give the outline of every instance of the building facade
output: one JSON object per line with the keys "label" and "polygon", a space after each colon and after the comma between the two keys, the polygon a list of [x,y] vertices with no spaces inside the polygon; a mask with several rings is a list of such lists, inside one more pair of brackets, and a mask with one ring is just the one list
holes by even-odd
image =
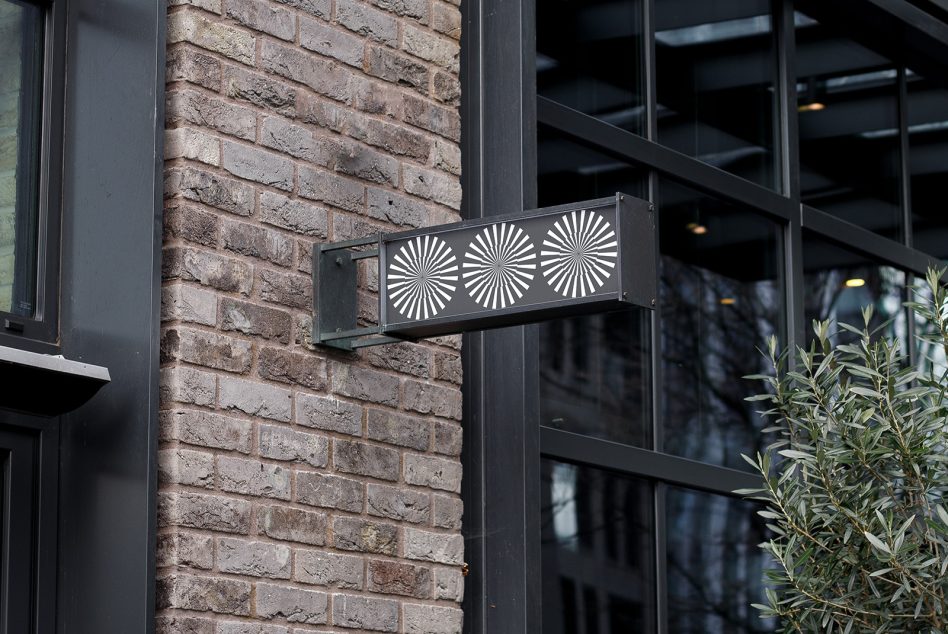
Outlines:
{"label": "building facade", "polygon": [[[744,399],[758,389],[740,377],[766,369],[757,349],[773,333],[786,345],[805,345],[813,317],[855,321],[866,303],[917,364],[926,354],[910,343],[919,326],[902,306],[928,265],[948,259],[948,221],[938,187],[948,164],[948,7],[939,0],[602,0],[176,0],[160,7],[130,0],[0,0],[0,462],[0,633],[142,632],[211,634],[406,633],[716,633],[772,631],[749,605],[761,601],[765,528],[752,505],[731,493],[756,483],[739,456],[768,446],[762,420]],[[659,267],[656,306],[346,351],[313,344],[313,252],[322,244],[608,196],[619,192],[653,202]],[[374,258],[358,259],[358,323],[378,321],[379,274]]]}

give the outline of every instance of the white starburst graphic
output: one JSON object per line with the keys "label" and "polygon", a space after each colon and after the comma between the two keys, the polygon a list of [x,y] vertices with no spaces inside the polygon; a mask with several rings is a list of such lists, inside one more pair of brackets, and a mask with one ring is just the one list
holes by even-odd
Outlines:
{"label": "white starburst graphic", "polygon": [[618,253],[616,235],[609,221],[599,213],[585,210],[571,212],[560,217],[548,232],[541,253],[541,265],[543,275],[554,291],[566,297],[583,297],[598,290],[609,278],[615,266]]}
{"label": "white starburst graphic", "polygon": [[398,250],[389,266],[387,281],[387,292],[394,306],[404,317],[415,320],[432,318],[440,312],[452,298],[458,279],[458,265],[450,247],[442,240],[435,236],[426,235],[412,238]]}
{"label": "white starburst graphic", "polygon": [[527,234],[519,227],[506,223],[496,223],[478,233],[468,247],[462,264],[464,285],[473,300],[482,306],[491,309],[505,308],[520,299],[533,280],[537,257],[534,245]]}

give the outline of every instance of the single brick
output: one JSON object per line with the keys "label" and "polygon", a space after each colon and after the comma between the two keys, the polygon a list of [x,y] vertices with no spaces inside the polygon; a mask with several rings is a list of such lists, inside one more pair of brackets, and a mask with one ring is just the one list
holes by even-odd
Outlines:
{"label": "single brick", "polygon": [[275,0],[282,3],[301,10],[324,19],[329,19],[331,10],[331,0]]}
{"label": "single brick", "polygon": [[[328,382],[326,361],[311,354],[289,352],[281,348],[267,347],[260,347],[258,361],[258,374],[262,378],[290,384],[295,384],[318,390],[324,390]],[[298,418],[300,409],[299,403],[304,399],[304,395],[298,395]],[[361,418],[361,413],[357,413],[357,418]]]}
{"label": "single brick", "polygon": [[269,537],[275,539],[298,542],[312,545],[321,546],[326,545],[327,517],[324,513],[306,511],[282,506],[265,506],[258,510],[257,522],[260,531]]}
{"label": "single brick", "polygon": [[385,153],[380,152],[353,141],[342,141],[334,149],[334,167],[335,171],[375,183],[397,186],[399,178],[399,164],[397,160]]}
{"label": "single brick", "polygon": [[456,142],[460,141],[460,119],[456,108],[443,107],[412,95],[404,94],[403,113],[404,121],[439,135]]}
{"label": "single brick", "polygon": [[197,126],[208,127],[226,134],[253,141],[256,133],[256,116],[253,110],[224,101],[195,90],[170,90],[166,97],[166,122],[175,125],[191,124]]}
{"label": "single brick", "polygon": [[333,624],[340,627],[387,632],[396,632],[398,625],[398,602],[390,600],[355,595],[335,594],[333,598]]}
{"label": "single brick", "polygon": [[155,620],[157,634],[215,634],[215,625],[213,620],[209,619],[172,614],[157,616]]}
{"label": "single brick", "polygon": [[266,117],[263,121],[261,128],[261,144],[266,147],[291,156],[302,159],[309,163],[326,167],[338,151],[333,141],[326,137],[316,135],[308,128],[294,124],[280,117]]}
{"label": "single brick", "polygon": [[351,87],[352,103],[357,109],[370,114],[381,115],[397,120],[401,119],[403,95],[396,85],[380,82],[357,76],[352,79]]}
{"label": "single brick", "polygon": [[363,557],[319,551],[298,550],[296,554],[295,580],[305,583],[344,589],[362,589],[364,584],[363,577]]}
{"label": "single brick", "polygon": [[264,583],[258,583],[256,587],[256,614],[265,619],[280,617],[292,623],[325,624],[328,619],[328,597],[326,593],[287,587]]}
{"label": "single brick", "polygon": [[368,521],[361,518],[342,517],[336,516],[333,521],[333,544],[337,549],[395,556],[398,546],[398,531],[396,525]]}
{"label": "single brick", "polygon": [[364,44],[361,38],[346,33],[323,22],[305,18],[300,18],[300,43],[303,47],[323,55],[334,58],[344,63],[361,68],[364,55]]}
{"label": "single brick", "polygon": [[[351,239],[384,232],[388,229],[379,225],[359,215],[335,213],[333,224],[332,239],[337,241]],[[374,304],[377,311],[378,299],[367,296],[363,293],[362,298]],[[360,313],[362,308],[360,305]]]}
{"label": "single brick", "polygon": [[156,602],[158,608],[172,608],[246,616],[250,614],[251,585],[244,581],[211,577],[203,577],[175,573],[157,581]]}
{"label": "single brick", "polygon": [[407,156],[423,162],[427,161],[431,151],[432,143],[427,137],[403,126],[395,125],[374,119],[364,118],[353,118],[348,132],[350,136],[391,154]]}
{"label": "single brick", "polygon": [[219,334],[181,327],[167,330],[162,340],[162,352],[172,358],[179,359],[186,362],[231,372],[247,372],[250,368],[252,360],[252,346],[250,342]]}
{"label": "single brick", "polygon": [[427,23],[429,12],[428,2],[425,0],[373,0],[375,5],[385,10],[400,16],[413,18],[419,20],[422,24]]}
{"label": "single brick", "polygon": [[432,522],[435,527],[450,529],[459,531],[462,525],[463,503],[461,499],[452,497],[445,495],[434,494],[432,497]]}
{"label": "single brick", "polygon": [[284,82],[265,76],[256,74],[235,66],[228,66],[223,75],[223,83],[224,93],[228,96],[290,117],[295,116],[298,95],[295,89]]}
{"label": "single brick", "polygon": [[445,418],[460,420],[462,403],[461,392],[457,387],[445,387],[412,380],[405,381],[402,403],[404,408],[426,414],[430,414]]}
{"label": "single brick", "polygon": [[371,439],[420,450],[425,450],[429,447],[430,433],[430,425],[427,420],[386,411],[372,409],[368,411],[367,430],[367,437]]}
{"label": "single brick", "polygon": [[158,475],[160,483],[169,484],[179,484],[207,488],[213,488],[214,482],[214,456],[210,453],[179,448],[158,450]]}
{"label": "single brick", "polygon": [[402,49],[410,54],[438,65],[454,74],[459,72],[460,45],[457,41],[437,35],[431,32],[406,23],[403,27]]}
{"label": "single brick", "polygon": [[397,44],[398,23],[394,17],[385,12],[372,8],[365,4],[356,0],[336,0],[336,20],[343,26],[363,36],[368,37],[373,40],[393,46]]}
{"label": "single brick", "polygon": [[291,160],[282,156],[250,146],[236,143],[225,139],[223,143],[223,157],[220,165],[227,171],[235,176],[284,190],[291,191],[294,185],[294,166]]}
{"label": "single brick", "polygon": [[[432,83],[434,98],[446,104],[456,106],[460,103],[461,90],[461,86],[459,81],[455,75],[441,71],[437,71],[434,75]],[[435,167],[440,167],[455,174],[459,175],[460,171],[459,162],[456,168],[453,164],[450,168],[443,167],[436,162]]]}
{"label": "single brick", "polygon": [[211,536],[185,531],[179,531],[168,534],[162,534],[157,537],[157,564],[158,568],[170,566],[210,570],[213,566],[213,540]]}
{"label": "single brick", "polygon": [[369,187],[367,191],[367,200],[366,213],[373,218],[404,227],[420,227],[425,226],[428,216],[428,210],[425,204],[409,197],[403,196],[387,190]]}
{"label": "single brick", "polygon": [[428,523],[430,516],[430,499],[428,494],[412,490],[370,483],[367,486],[366,505],[368,514],[395,520],[416,523]]}
{"label": "single brick", "polygon": [[304,235],[325,238],[328,234],[328,215],[325,209],[311,205],[299,200],[294,200],[273,192],[265,191],[260,194],[260,220],[265,223]]}
{"label": "single brick", "polygon": [[458,461],[420,454],[405,454],[404,474],[405,482],[412,484],[459,493],[461,486],[462,468]]}
{"label": "single brick", "polygon": [[280,466],[263,463],[257,460],[220,456],[217,467],[220,487],[223,491],[288,500],[290,499],[290,471]]}
{"label": "single brick", "polygon": [[357,436],[362,435],[362,410],[360,406],[332,398],[298,393],[296,418],[297,424],[305,426]]}
{"label": "single brick", "polygon": [[166,160],[181,158],[195,160],[210,165],[219,166],[221,157],[220,150],[220,140],[216,137],[207,134],[201,130],[186,127],[165,130],[164,156]]}
{"label": "single brick", "polygon": [[333,61],[318,57],[308,52],[270,40],[264,40],[261,50],[261,66],[265,70],[308,86],[318,93],[338,101],[347,102],[350,96],[348,87],[352,72]]}
{"label": "single brick", "polygon": [[405,164],[403,174],[405,191],[444,205],[456,210],[460,209],[461,197],[461,188],[459,178],[437,171]]}
{"label": "single brick", "polygon": [[161,431],[161,439],[166,440],[177,440],[188,444],[227,450],[234,450],[244,453],[249,453],[252,439],[252,429],[250,421],[240,420],[202,411],[184,410],[180,411],[161,412],[159,416]]}
{"label": "single brick", "polygon": [[290,266],[293,261],[293,241],[280,233],[246,223],[225,219],[222,226],[221,239],[223,246],[228,250],[240,254],[267,260],[282,266]]}
{"label": "single brick", "polygon": [[333,462],[336,470],[346,473],[368,476],[384,480],[397,481],[399,474],[399,455],[397,450],[361,442],[333,439]]}
{"label": "single brick", "polygon": [[[357,115],[347,108],[337,103],[313,95],[307,94],[302,97],[298,105],[297,120],[303,123],[312,125],[339,133],[343,133],[350,119]],[[353,84],[360,82],[362,78],[352,77]]]}
{"label": "single brick", "polygon": [[196,12],[191,11],[175,12],[168,17],[167,34],[167,43],[172,44],[178,42],[187,41],[201,48],[213,51],[245,64],[253,64],[255,53],[255,38],[249,32],[224,24],[212,22]]}
{"label": "single brick", "polygon": [[314,467],[324,467],[328,464],[329,442],[328,438],[311,433],[297,431],[285,427],[272,425],[259,425],[259,449],[261,457],[277,460],[304,462]]}
{"label": "single brick", "polygon": [[258,623],[236,622],[219,622],[215,634],[290,634],[290,630],[286,627]]}
{"label": "single brick", "polygon": [[284,40],[293,40],[295,33],[295,16],[291,11],[273,6],[267,2],[259,0],[227,0],[226,7],[226,15],[242,25],[255,30],[264,32]]}
{"label": "single brick", "polygon": [[175,367],[173,368],[164,368],[159,371],[159,396],[162,403],[174,402],[207,406],[213,406],[216,394],[216,375],[185,367]]}
{"label": "single brick", "polygon": [[217,295],[209,291],[181,284],[177,284],[162,288],[161,297],[161,321],[171,321],[175,320],[206,325],[216,325],[217,301]]}
{"label": "single brick", "polygon": [[460,603],[463,601],[464,586],[464,579],[460,570],[456,568],[439,568],[434,568],[434,583],[435,589],[434,598],[448,600]]}
{"label": "single brick", "polygon": [[228,538],[217,538],[217,563],[220,572],[259,577],[290,579],[291,552],[289,547],[281,545]]}
{"label": "single brick", "polygon": [[299,173],[299,195],[305,198],[322,202],[344,210],[358,212],[365,208],[365,186],[355,181],[340,177],[323,171],[301,166]]}
{"label": "single brick", "polygon": [[166,63],[166,81],[169,83],[181,81],[187,82],[207,88],[214,91],[220,90],[221,84],[221,64],[219,59],[184,45],[169,46]]}
{"label": "single brick", "polygon": [[298,309],[311,310],[313,305],[312,288],[312,277],[291,274],[262,268],[259,272],[260,288],[260,295],[263,300]]}
{"label": "single brick", "polygon": [[225,331],[237,331],[250,335],[255,335],[267,339],[275,339],[284,344],[288,343],[292,321],[290,315],[284,311],[228,298],[223,298],[220,303],[221,319],[221,329]]}
{"label": "single brick", "polygon": [[304,504],[327,508],[333,508],[353,512],[361,512],[363,507],[363,484],[359,481],[347,478],[313,472],[299,471],[296,477],[296,493],[297,501]]}
{"label": "single brick", "polygon": [[203,171],[195,168],[186,168],[181,172],[180,192],[185,198],[224,210],[239,216],[250,216],[254,210],[254,191],[252,187],[239,181]]}
{"label": "single brick", "polygon": [[460,10],[457,7],[439,2],[435,2],[432,9],[431,26],[434,30],[444,34],[456,40],[460,40],[461,34],[461,23],[462,19]]}
{"label": "single brick", "polygon": [[432,359],[430,351],[426,348],[417,344],[405,343],[384,346],[385,350],[379,347],[367,348],[364,352],[364,356],[373,366],[401,373],[409,374],[423,378],[429,378]]}
{"label": "single brick", "polygon": [[365,69],[368,74],[386,81],[392,84],[409,86],[423,93],[427,92],[430,76],[430,71],[426,65],[407,56],[383,47],[370,47],[367,54],[366,65]]}
{"label": "single brick", "polygon": [[388,374],[336,362],[332,364],[333,383],[333,391],[338,394],[361,400],[393,406],[398,405],[399,378]]}
{"label": "single brick", "polygon": [[437,533],[406,527],[404,531],[404,555],[407,559],[420,560],[452,565],[461,565],[463,561],[464,544],[462,535],[454,533]]}
{"label": "single brick", "polygon": [[463,370],[460,355],[454,353],[444,352],[436,352],[434,358],[434,377],[438,379],[451,382],[460,385],[463,377]]}
{"label": "single brick", "polygon": [[433,447],[435,452],[451,456],[460,456],[463,442],[463,430],[460,425],[442,421],[435,421],[434,426],[434,443]]}
{"label": "single brick", "polygon": [[259,416],[285,422],[290,422],[292,408],[292,396],[289,390],[257,382],[237,379],[232,377],[222,377],[220,383],[219,406],[223,409],[235,409],[254,416]]}
{"label": "single brick", "polygon": [[367,589],[371,591],[388,594],[394,594],[426,599],[432,597],[432,577],[430,568],[410,564],[384,560],[370,560],[368,564],[368,578]]}
{"label": "single brick", "polygon": [[187,247],[171,247],[163,250],[162,273],[164,279],[181,279],[187,281],[196,281],[203,285],[229,292],[238,292],[244,295],[249,295],[253,280],[253,267],[239,260],[208,252]]}
{"label": "single brick", "polygon": [[403,625],[405,634],[456,634],[462,631],[463,619],[463,612],[459,609],[429,605],[403,604]]}
{"label": "single brick", "polygon": [[165,208],[163,220],[163,238],[166,243],[176,238],[207,246],[217,246],[220,221],[219,214],[207,212],[190,205],[174,203]]}

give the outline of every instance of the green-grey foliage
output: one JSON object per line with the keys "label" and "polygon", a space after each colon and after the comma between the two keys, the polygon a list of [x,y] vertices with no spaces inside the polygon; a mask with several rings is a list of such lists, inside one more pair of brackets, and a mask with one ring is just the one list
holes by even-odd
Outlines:
{"label": "green-grey foliage", "polygon": [[[737,492],[767,504],[762,513],[774,537],[760,546],[773,557],[773,566],[768,572],[767,605],[756,605],[764,617],[778,616],[784,632],[948,632],[946,593],[948,586],[948,516],[946,494],[948,487],[948,410],[946,373],[931,362],[923,372],[910,367],[901,345],[868,329],[872,311],[866,308],[863,329],[839,325],[853,335],[852,342],[833,346],[828,322],[814,322],[815,340],[809,349],[798,349],[791,368],[786,353],[778,353],[776,340],[770,340],[769,353],[777,376],[751,376],[767,383],[767,393],[751,398],[766,404],[780,438],[769,453],[746,459],[764,476],[765,488]],[[930,334],[919,336],[948,357],[948,292],[938,284],[941,272],[930,271],[927,280],[931,295],[910,305]]]}

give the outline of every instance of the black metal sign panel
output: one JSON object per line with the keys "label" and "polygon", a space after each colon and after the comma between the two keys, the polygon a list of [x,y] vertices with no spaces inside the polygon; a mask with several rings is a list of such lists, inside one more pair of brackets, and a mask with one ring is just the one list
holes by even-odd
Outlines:
{"label": "black metal sign panel", "polygon": [[605,311],[631,305],[653,307],[656,295],[656,258],[653,214],[648,202],[618,193],[613,197],[382,236],[379,247],[380,309],[379,333],[407,337],[423,337],[533,322],[561,316]]}

